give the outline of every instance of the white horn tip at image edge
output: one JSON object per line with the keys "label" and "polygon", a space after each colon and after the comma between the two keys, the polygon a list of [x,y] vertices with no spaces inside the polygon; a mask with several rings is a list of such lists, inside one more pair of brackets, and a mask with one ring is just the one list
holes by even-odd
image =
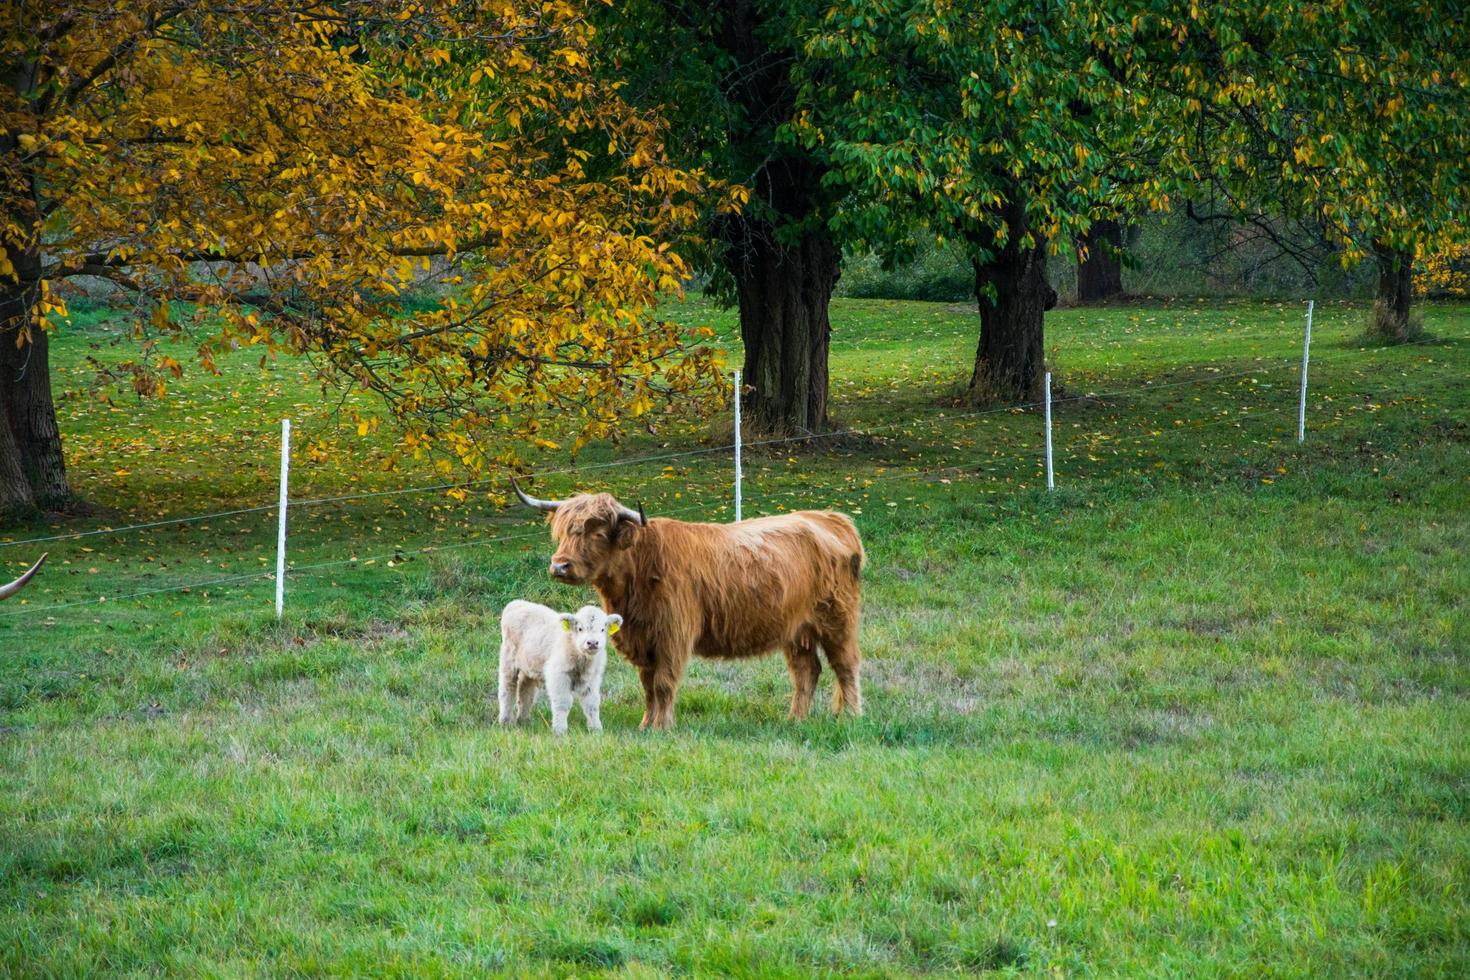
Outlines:
{"label": "white horn tip at image edge", "polygon": [[46,560],[48,554],[43,554],[29,569],[13,582],[0,587],[0,600],[6,599],[20,591],[41,568]]}

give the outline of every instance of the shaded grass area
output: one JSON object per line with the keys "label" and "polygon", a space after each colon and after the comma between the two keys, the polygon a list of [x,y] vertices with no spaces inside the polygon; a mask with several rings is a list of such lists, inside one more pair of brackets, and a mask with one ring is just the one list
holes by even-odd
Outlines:
{"label": "shaded grass area", "polygon": [[[823,453],[757,446],[748,462],[747,513],[830,503],[855,513],[870,554],[863,637],[867,716],[785,723],[788,682],[780,659],[693,666],[671,737],[638,736],[641,695],[626,663],[610,665],[604,735],[552,740],[544,707],[532,731],[493,728],[498,607],[518,595],[571,607],[587,596],[545,580],[545,530],[501,513],[495,500],[371,498],[308,510],[293,533],[299,564],[361,558],[293,575],[286,622],[271,620],[269,581],[46,611],[40,607],[248,569],[272,552],[272,514],[61,543],[25,614],[0,618],[0,961],[7,972],[351,972],[470,975],[923,973],[984,971],[1209,975],[1462,975],[1470,966],[1469,616],[1470,553],[1470,316],[1451,306],[1429,312],[1435,343],[1364,351],[1350,345],[1363,311],[1331,308],[1318,322],[1309,443],[1295,445],[1295,356],[1297,309],[1253,304],[1075,311],[1051,331],[1072,400],[1057,406],[1058,492],[1041,489],[1035,412],[973,412],[953,404],[970,346],[970,314],[933,305],[847,302],[838,307],[834,407],[847,421],[883,432]],[[266,431],[282,402],[228,400],[258,369],[234,364],[222,379],[186,379],[175,401],[119,428],[108,406],[77,400],[72,432],[98,452],[78,465],[91,495],[127,520],[203,510],[252,479],[239,445],[181,433],[190,414]],[[581,475],[663,512],[718,516],[728,503],[728,458],[714,454]],[[409,485],[410,474],[371,474],[369,446],[344,442],[358,460],[302,465],[308,493]],[[689,451],[705,422],[688,419],[685,439],[635,442],[625,454]],[[148,426],[185,444],[119,467],[117,454],[149,445]],[[545,481],[556,492],[589,483],[569,473]]]}

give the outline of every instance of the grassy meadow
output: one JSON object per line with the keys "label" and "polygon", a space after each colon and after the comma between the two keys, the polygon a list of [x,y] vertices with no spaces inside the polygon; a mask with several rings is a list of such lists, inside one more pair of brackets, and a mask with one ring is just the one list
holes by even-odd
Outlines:
{"label": "grassy meadow", "polygon": [[[538,522],[503,505],[503,487],[397,492],[462,479],[418,460],[386,472],[387,431],[363,439],[301,362],[238,351],[215,378],[191,369],[160,402],[93,388],[94,365],[129,353],[119,313],[79,308],[52,351],[74,484],[96,509],[86,516],[0,528],[0,576],[11,578],[43,549],[52,560],[30,589],[0,610],[0,975],[193,974],[900,976],[971,972],[1207,976],[1467,976],[1470,962],[1470,306],[1426,306],[1427,342],[1390,348],[1362,345],[1363,307],[1329,302],[1316,309],[1306,443],[1295,442],[1301,306],[1212,300],[1049,313],[1048,343],[1061,391],[1054,411],[1057,490],[1045,490],[1039,411],[970,409],[956,401],[973,359],[977,318],[966,306],[845,299],[834,306],[832,414],[860,436],[751,445],[746,461],[745,515],[831,505],[855,515],[869,552],[863,634],[866,716],[788,723],[784,660],[694,664],[682,690],[674,734],[640,734],[641,694],[632,668],[611,660],[601,734],[552,739],[544,701],[530,730],[494,727],[499,607],[516,596],[572,609],[593,595],[547,579],[548,536]],[[733,511],[725,415],[669,418],[621,446],[533,453],[543,494],[605,488],[657,515],[728,521]],[[296,426],[286,619],[272,610],[279,418]],[[676,315],[713,324],[738,365],[734,317],[694,298]],[[73,533],[237,509],[242,513],[75,539]]]}

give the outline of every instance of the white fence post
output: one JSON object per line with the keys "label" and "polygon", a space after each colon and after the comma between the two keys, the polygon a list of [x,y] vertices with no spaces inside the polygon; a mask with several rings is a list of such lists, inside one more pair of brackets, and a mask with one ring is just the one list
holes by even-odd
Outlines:
{"label": "white fence post", "polygon": [[290,419],[283,419],[282,424],[278,535],[278,549],[276,575],[275,609],[278,620],[282,618],[284,606],[284,583],[286,555],[287,507],[288,499],[290,442]]}
{"label": "white fence post", "polygon": [[735,522],[742,521],[742,444],[741,397],[741,372],[737,368],[734,372],[734,457],[735,473],[734,496]]}
{"label": "white fence post", "polygon": [[1305,417],[1308,376],[1308,367],[1312,320],[1314,304],[1314,300],[1309,300],[1307,315],[1301,372],[1300,387],[1298,443],[1304,442],[1305,430]]}
{"label": "white fence post", "polygon": [[1047,485],[1049,490],[1054,489],[1053,456],[1052,441],[1051,381],[1051,373],[1046,371],[1044,380],[1045,386],[1045,454]]}

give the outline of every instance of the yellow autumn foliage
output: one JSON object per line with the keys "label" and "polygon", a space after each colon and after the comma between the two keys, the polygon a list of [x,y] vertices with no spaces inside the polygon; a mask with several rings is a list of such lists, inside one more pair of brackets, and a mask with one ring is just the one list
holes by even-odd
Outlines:
{"label": "yellow autumn foliage", "polygon": [[1422,292],[1460,297],[1470,296],[1470,243],[1449,243],[1419,255],[1419,261],[1423,274],[1418,283]]}
{"label": "yellow autumn foliage", "polygon": [[[139,322],[141,339],[202,331],[204,366],[220,351],[249,344],[311,353],[327,384],[350,384],[382,394],[405,429],[405,447],[440,452],[477,471],[503,451],[486,434],[532,436],[549,417],[579,420],[578,443],[605,436],[672,399],[710,390],[715,369],[712,351],[652,312],[660,297],[678,292],[689,271],[671,243],[690,233],[701,197],[714,191],[700,174],[670,165],[659,117],[632,108],[593,71],[592,29],[576,0],[509,0],[477,5],[421,0],[402,6],[352,0],[254,0],[243,7],[160,0],[87,0],[28,6],[0,26],[7,64],[23,66],[0,83],[5,138],[0,186],[0,288],[23,299],[27,315],[4,325],[4,341],[19,345],[60,323],[56,283],[75,276],[98,276],[147,298],[156,314]],[[138,378],[175,373],[178,362],[140,357]],[[187,300],[208,314],[180,322],[169,302]],[[428,292],[435,302],[403,301]]]}

